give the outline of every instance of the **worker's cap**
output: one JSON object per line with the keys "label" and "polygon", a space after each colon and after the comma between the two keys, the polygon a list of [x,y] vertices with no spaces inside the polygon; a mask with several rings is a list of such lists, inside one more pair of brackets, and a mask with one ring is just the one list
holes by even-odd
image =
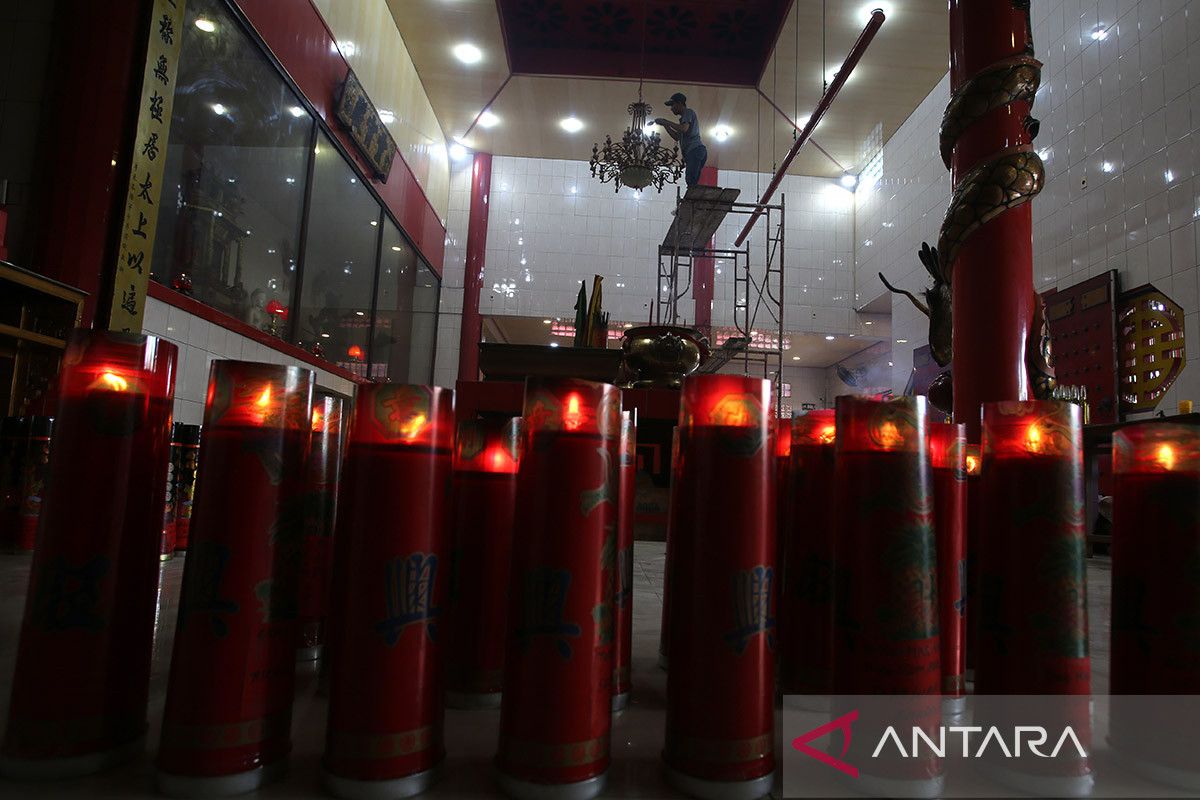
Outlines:
{"label": "worker's cap", "polygon": [[668,107],[677,102],[686,104],[687,99],[685,95],[681,93],[677,92],[671,96],[664,104]]}

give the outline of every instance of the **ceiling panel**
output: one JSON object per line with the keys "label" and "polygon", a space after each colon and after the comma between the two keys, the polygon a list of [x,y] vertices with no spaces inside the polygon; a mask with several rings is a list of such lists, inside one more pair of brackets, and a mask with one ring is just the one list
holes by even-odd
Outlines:
{"label": "ceiling panel", "polygon": [[511,68],[519,74],[636,78],[640,76],[660,80],[755,86],[791,5],[791,0],[634,0],[497,0]]}
{"label": "ceiling panel", "polygon": [[[889,17],[843,90],[791,168],[792,173],[831,177],[861,169],[865,144],[885,142],[945,74],[948,60],[948,38],[945,0],[902,0],[860,3],[846,0],[828,0],[823,20],[822,4],[809,0],[792,4],[755,88],[715,85],[713,71],[681,61],[677,80],[646,83],[646,98],[657,105],[674,91],[683,91],[698,114],[711,163],[721,169],[770,171],[783,157],[796,130],[789,119],[809,115],[823,91],[823,74],[834,71],[860,32],[872,7],[882,5]],[[540,67],[556,76],[511,75],[501,11],[541,0],[387,0],[447,136],[498,155],[580,159],[590,158],[592,144],[608,135],[619,136],[628,125],[627,105],[637,98],[637,82],[627,79],[629,52],[640,52],[640,33],[624,32],[614,60],[602,62],[582,48],[577,54],[551,60]],[[648,1],[650,10],[704,8],[708,14],[730,13],[741,7],[770,7],[766,0]],[[722,55],[720,46],[702,42],[698,32],[682,46],[729,68],[722,84],[737,83],[746,56]],[[468,40],[483,50],[483,60],[473,66],[459,63],[451,53],[455,44]],[[493,96],[497,125],[489,130],[472,125]],[[557,122],[573,114],[587,126],[575,136],[562,132]],[[583,8],[603,4],[546,0],[539,7]],[[580,41],[568,35],[545,43],[569,51]],[[724,142],[716,141],[711,129],[718,124],[729,126],[733,134]],[[612,8],[637,6],[632,0],[611,0]],[[575,11],[562,13],[575,20]]]}

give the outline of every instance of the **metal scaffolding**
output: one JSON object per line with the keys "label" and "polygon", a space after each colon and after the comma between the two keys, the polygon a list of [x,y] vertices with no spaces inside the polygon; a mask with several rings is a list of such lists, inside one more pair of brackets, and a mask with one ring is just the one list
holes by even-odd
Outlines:
{"label": "metal scaffolding", "polygon": [[[693,185],[684,196],[677,190],[675,218],[659,248],[657,296],[654,321],[661,325],[677,325],[679,321],[679,302],[692,290],[694,267],[698,258],[723,259],[733,263],[734,285],[734,326],[738,334],[719,348],[712,342],[713,356],[700,368],[699,372],[715,372],[728,362],[741,360],[744,375],[759,374],[774,381],[777,410],[784,408],[782,370],[785,345],[784,303],[785,233],[785,197],[780,195],[776,204],[736,202],[741,190]],[[741,248],[717,248],[713,246],[713,236],[729,213],[763,219],[766,236],[758,244],[747,238]],[[771,327],[758,327],[760,319]]]}

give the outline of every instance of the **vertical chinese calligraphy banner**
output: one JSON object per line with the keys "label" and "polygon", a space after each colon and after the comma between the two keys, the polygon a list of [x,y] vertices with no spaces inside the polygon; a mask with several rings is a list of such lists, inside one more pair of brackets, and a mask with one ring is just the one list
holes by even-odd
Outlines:
{"label": "vertical chinese calligraphy banner", "polygon": [[120,235],[108,329],[137,333],[141,330],[157,221],[157,207],[160,197],[184,18],[185,0],[153,0],[140,102],[138,108],[136,136],[131,154],[129,180]]}

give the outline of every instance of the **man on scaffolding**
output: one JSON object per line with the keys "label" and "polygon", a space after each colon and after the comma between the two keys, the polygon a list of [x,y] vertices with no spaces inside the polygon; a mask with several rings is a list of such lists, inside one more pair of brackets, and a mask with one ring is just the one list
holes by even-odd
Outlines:
{"label": "man on scaffolding", "polygon": [[672,138],[678,142],[686,166],[685,175],[686,186],[690,187],[699,183],[701,172],[707,160],[707,150],[701,141],[697,113],[686,105],[687,98],[684,94],[676,92],[665,103],[679,119],[678,123],[662,118],[655,119],[656,123],[664,127]]}

